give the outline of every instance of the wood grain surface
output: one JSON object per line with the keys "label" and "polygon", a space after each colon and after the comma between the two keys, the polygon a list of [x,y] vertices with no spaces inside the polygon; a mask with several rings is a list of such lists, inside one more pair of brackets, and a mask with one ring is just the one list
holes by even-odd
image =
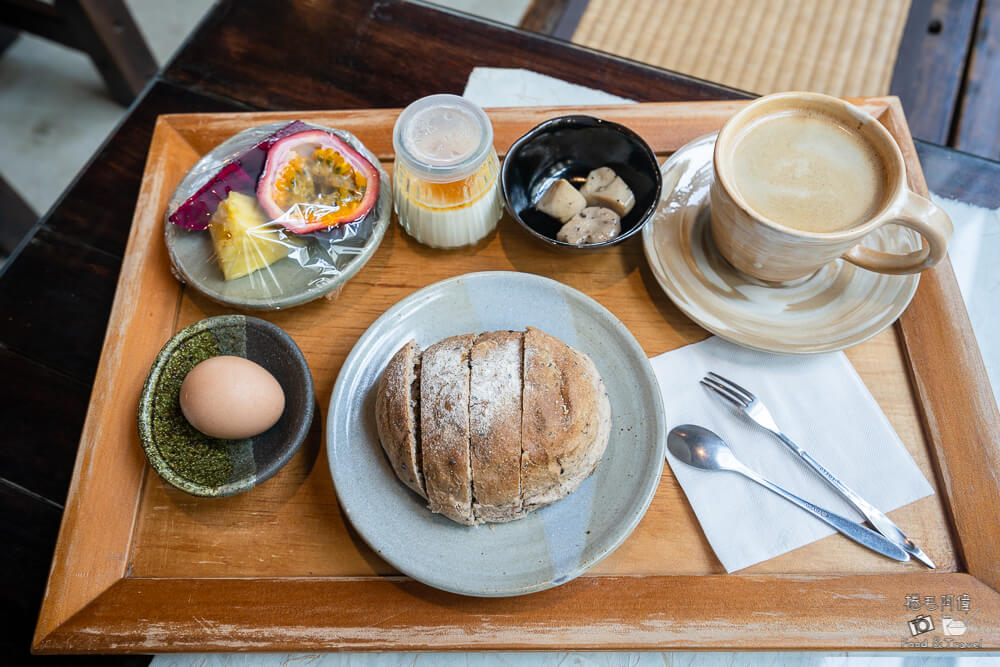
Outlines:
{"label": "wood grain surface", "polygon": [[[899,326],[915,391],[922,409],[922,419],[936,463],[940,490],[951,515],[954,534],[968,571],[993,588],[1000,589],[1000,563],[993,546],[1000,543],[1000,523],[985,519],[983,508],[1000,508],[1000,416],[964,304],[950,262],[942,262],[932,270],[924,272],[913,302],[900,318]],[[884,122],[898,140],[908,163],[917,164],[916,152],[898,100],[893,98]],[[918,192],[927,192],[922,170],[909,169],[908,186]],[[949,456],[946,451],[954,439],[961,442],[962,457]]]}
{"label": "wood grain surface", "polygon": [[[399,110],[294,114],[228,114],[161,117],[156,127],[45,600],[35,637],[35,651],[287,650],[329,648],[548,648],[709,647],[898,649],[905,627],[905,595],[972,591],[985,642],[1000,642],[1000,598],[993,589],[998,526],[975,521],[976,511],[1000,508],[994,472],[966,464],[995,446],[1000,427],[981,402],[977,418],[958,424],[965,405],[955,399],[956,382],[971,381],[966,393],[986,395],[975,348],[965,348],[970,333],[947,265],[929,274],[902,323],[847,353],[937,493],[891,514],[939,565],[939,573],[888,562],[837,535],[725,577],[668,468],[646,518],[622,547],[580,580],[546,593],[510,600],[481,600],[444,594],[398,576],[352,533],[334,498],[322,440],[328,400],[340,365],[359,336],[385,309],[427,283],[476,270],[517,270],[547,275],[588,293],[624,321],[651,357],[707,336],[670,303],[646,268],[639,238],[600,254],[558,255],[537,244],[505,217],[495,233],[474,247],[444,252],[422,247],[393,225],[375,256],[336,298],[264,316],[290,332],[310,362],[321,410],[306,445],[279,475],[246,494],[222,500],[192,498],[165,485],[141,459],[134,412],[147,367],[169,335],[189,323],[227,310],[179,286],[170,275],[161,229],[166,202],[183,173],[207,150],[243,127],[294,117],[352,131],[381,158],[391,160],[391,127]],[[661,157],[701,134],[719,128],[741,101],[589,108],[584,111],[628,125],[644,137]],[[499,153],[531,126],[568,109],[491,110]],[[897,100],[879,99],[857,101],[882,120],[902,143],[916,191],[926,191]]]}
{"label": "wood grain surface", "polygon": [[912,0],[909,15],[897,56],[890,89],[891,94],[899,96],[905,108],[909,111],[910,129],[915,137],[939,144],[948,144],[957,106],[962,94],[962,81],[966,60],[975,30],[979,0]]}
{"label": "wood grain surface", "polygon": [[928,189],[939,196],[990,209],[1000,208],[1000,189],[997,185],[1000,181],[1000,162],[989,160],[969,154],[956,151],[937,145],[917,140],[914,141],[928,184]]}
{"label": "wood grain surface", "polygon": [[1000,159],[1000,117],[996,111],[1000,101],[1000,0],[982,0],[976,32],[973,41],[964,88],[964,95],[961,101],[952,145],[958,149],[994,159]]}
{"label": "wood grain surface", "polygon": [[[619,96],[642,101],[727,99],[749,95],[728,87],[583,48],[572,47],[544,36],[502,27],[483,21],[474,21],[441,5],[401,0],[344,1],[335,3],[296,2],[286,12],[263,0],[223,3],[204,20],[185,48],[164,72],[167,79],[213,94],[240,100],[260,108],[288,109],[397,107],[434,92],[462,94],[473,67],[523,68],[601,90],[615,90]],[[339,40],[337,49],[327,49],[320,59],[310,45],[328,42],[331,35],[342,34],[347,25],[352,39]],[[274,35],[286,35],[293,45],[274,39]]]}
{"label": "wood grain surface", "polygon": [[905,607],[903,590],[969,596],[976,614],[962,640],[989,648],[996,647],[1000,600],[993,590],[967,574],[921,574],[899,575],[592,577],[580,578],[558,588],[518,598],[473,599],[431,589],[404,578],[321,579],[311,578],[257,579],[250,584],[240,579],[124,579],[35,647],[42,653],[69,646],[76,652],[141,652],[387,650],[548,650],[558,646],[581,650],[759,649],[896,650],[911,639],[906,625],[916,614]]}

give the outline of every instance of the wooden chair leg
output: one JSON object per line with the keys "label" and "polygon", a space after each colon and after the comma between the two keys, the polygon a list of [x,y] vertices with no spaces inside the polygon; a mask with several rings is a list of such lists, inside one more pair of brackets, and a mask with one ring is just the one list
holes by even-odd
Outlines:
{"label": "wooden chair leg", "polygon": [[78,47],[89,54],[105,82],[114,100],[124,105],[131,104],[158,69],[155,60],[129,11],[122,0],[56,0],[56,7],[74,32]]}
{"label": "wooden chair leg", "polygon": [[4,53],[9,46],[14,42],[19,34],[19,31],[0,24],[0,54]]}
{"label": "wooden chair leg", "polygon": [[33,226],[37,221],[39,216],[4,179],[0,176],[0,256],[6,256],[10,254],[24,236]]}
{"label": "wooden chair leg", "polygon": [[0,0],[0,22],[10,29],[26,31],[86,53],[90,56],[105,82],[113,99],[124,105],[130,104],[156,72],[157,66],[152,54],[123,0],[57,0],[52,4],[35,0]]}
{"label": "wooden chair leg", "polygon": [[520,22],[519,28],[548,35],[558,39],[570,41],[588,4],[589,0],[532,0],[526,10]]}

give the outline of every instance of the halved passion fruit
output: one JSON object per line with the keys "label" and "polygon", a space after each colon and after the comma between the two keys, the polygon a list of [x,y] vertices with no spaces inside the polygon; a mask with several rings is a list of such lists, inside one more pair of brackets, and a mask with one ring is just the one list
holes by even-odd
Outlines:
{"label": "halved passion fruit", "polygon": [[262,206],[273,219],[292,231],[300,234],[329,228],[361,219],[370,211],[378,197],[379,172],[369,161],[336,135],[324,130],[314,129],[296,133],[275,143],[268,152],[266,164],[258,186],[257,195]]}
{"label": "halved passion fruit", "polygon": [[169,217],[170,222],[192,230],[203,230],[208,228],[212,217],[221,203],[234,191],[251,195],[255,190],[262,172],[268,152],[280,139],[294,134],[309,128],[306,124],[300,121],[294,121],[275,131],[254,145],[242,151],[210,178],[208,182],[181,204]]}

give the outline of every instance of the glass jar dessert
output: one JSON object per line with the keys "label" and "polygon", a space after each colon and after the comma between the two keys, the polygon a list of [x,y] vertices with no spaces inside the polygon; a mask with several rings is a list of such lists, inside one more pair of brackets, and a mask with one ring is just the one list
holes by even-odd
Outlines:
{"label": "glass jar dessert", "polygon": [[501,216],[503,204],[499,184],[499,161],[493,145],[493,127],[482,109],[461,97],[448,94],[439,94],[420,99],[410,105],[401,113],[394,127],[393,142],[396,156],[394,170],[394,200],[396,213],[403,228],[420,243],[437,248],[455,248],[476,243],[491,233]]}

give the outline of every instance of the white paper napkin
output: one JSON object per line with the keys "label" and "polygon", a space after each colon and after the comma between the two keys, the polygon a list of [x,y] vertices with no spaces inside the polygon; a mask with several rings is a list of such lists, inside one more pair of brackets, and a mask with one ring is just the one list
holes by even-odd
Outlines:
{"label": "white paper napkin", "polygon": [[463,96],[483,107],[537,106],[560,105],[598,105],[634,103],[632,100],[524,69],[475,67],[470,75]]}
{"label": "white paper napkin", "polygon": [[[765,477],[814,504],[860,522],[864,518],[778,440],[724,403],[698,382],[710,370],[743,386],[764,401],[783,431],[848,486],[886,513],[934,492],[845,355],[841,352],[799,357],[752,351],[713,337],[650,359],[661,387],[668,428],[690,422],[711,429],[727,441],[739,459]],[[728,573],[774,557],[834,533],[833,529],[767,490],[735,473],[697,471],[667,453],[667,460],[693,508],[712,547]]]}

